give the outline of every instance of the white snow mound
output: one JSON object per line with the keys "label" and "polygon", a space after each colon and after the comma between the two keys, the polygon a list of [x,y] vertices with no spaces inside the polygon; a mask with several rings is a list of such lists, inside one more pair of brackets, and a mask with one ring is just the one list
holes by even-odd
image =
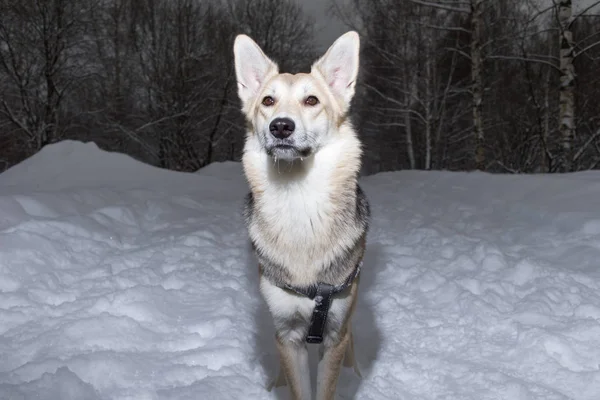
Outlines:
{"label": "white snow mound", "polygon": [[[277,370],[272,324],[257,291],[257,264],[249,248],[241,212],[247,188],[239,163],[216,163],[194,174],[168,171],[145,165],[123,155],[103,152],[94,145],[68,141],[48,146],[35,156],[0,175],[0,400],[251,399],[287,398],[285,388],[268,393],[264,387]],[[372,206],[373,214],[354,325],[357,355],[363,376],[361,380],[348,369],[342,373],[339,389],[341,399],[524,399],[600,400],[600,172],[563,175],[513,176],[467,173],[405,171],[379,174],[360,180]]]}

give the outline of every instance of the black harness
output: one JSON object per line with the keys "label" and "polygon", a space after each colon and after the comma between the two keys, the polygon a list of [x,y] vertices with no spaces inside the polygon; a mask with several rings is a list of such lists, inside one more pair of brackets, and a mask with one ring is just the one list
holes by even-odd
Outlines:
{"label": "black harness", "polygon": [[332,298],[333,295],[341,292],[347,289],[359,275],[362,264],[362,259],[356,266],[351,275],[340,285],[336,286],[321,282],[307,287],[296,287],[286,284],[275,284],[280,288],[288,290],[315,300],[315,307],[313,311],[311,322],[306,339],[306,343],[317,344],[322,343],[323,339],[323,335]]}

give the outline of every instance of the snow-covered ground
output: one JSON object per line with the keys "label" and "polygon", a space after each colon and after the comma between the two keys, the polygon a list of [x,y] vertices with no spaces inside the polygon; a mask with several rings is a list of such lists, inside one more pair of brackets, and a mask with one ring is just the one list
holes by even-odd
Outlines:
{"label": "snow-covered ground", "polygon": [[[270,318],[257,290],[257,267],[248,244],[240,210],[247,188],[238,163],[213,164],[196,174],[170,172],[143,165],[123,155],[105,153],[92,144],[65,142],[51,146],[0,176],[0,400],[276,399],[286,397],[282,388],[269,394],[264,387],[277,368]],[[373,216],[354,327],[362,380],[345,369],[340,382],[340,398],[413,400],[420,399],[545,399],[600,400],[600,171],[559,176],[494,176],[482,173],[394,172],[364,178],[361,182],[372,204]]]}

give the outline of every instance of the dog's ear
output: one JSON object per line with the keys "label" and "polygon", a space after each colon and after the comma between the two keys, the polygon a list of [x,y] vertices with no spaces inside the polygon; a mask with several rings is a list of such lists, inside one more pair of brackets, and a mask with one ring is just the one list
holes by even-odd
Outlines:
{"label": "dog's ear", "polygon": [[336,97],[343,100],[343,108],[345,112],[354,94],[359,65],[359,60],[360,42],[359,35],[354,31],[350,31],[341,36],[336,40],[322,57],[313,64],[311,72],[320,74],[328,85]]}
{"label": "dog's ear", "polygon": [[278,66],[266,56],[260,47],[251,38],[242,34],[237,36],[234,42],[234,59],[236,76],[238,88],[238,94],[245,108],[257,94],[265,80],[278,73]]}

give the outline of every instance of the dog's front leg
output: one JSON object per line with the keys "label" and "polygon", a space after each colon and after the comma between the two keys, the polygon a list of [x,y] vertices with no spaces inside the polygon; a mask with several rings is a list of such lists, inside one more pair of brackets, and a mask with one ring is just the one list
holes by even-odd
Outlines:
{"label": "dog's front leg", "polygon": [[354,346],[354,340],[353,335],[350,329],[350,337],[349,342],[347,346],[345,355],[343,365],[348,368],[352,368],[357,376],[362,379],[362,375],[358,366],[355,353]]}
{"label": "dog's front leg", "polygon": [[333,400],[335,395],[338,380],[342,364],[347,348],[350,344],[350,329],[345,329],[344,333],[339,335],[338,340],[331,343],[328,340],[324,342],[324,349],[323,354],[318,366],[317,377],[317,400]]}
{"label": "dog's front leg", "polygon": [[280,367],[285,375],[286,379],[291,391],[293,400],[311,400],[311,388],[309,364],[308,350],[304,342],[291,341],[276,335],[277,347],[279,351],[281,365]]}

